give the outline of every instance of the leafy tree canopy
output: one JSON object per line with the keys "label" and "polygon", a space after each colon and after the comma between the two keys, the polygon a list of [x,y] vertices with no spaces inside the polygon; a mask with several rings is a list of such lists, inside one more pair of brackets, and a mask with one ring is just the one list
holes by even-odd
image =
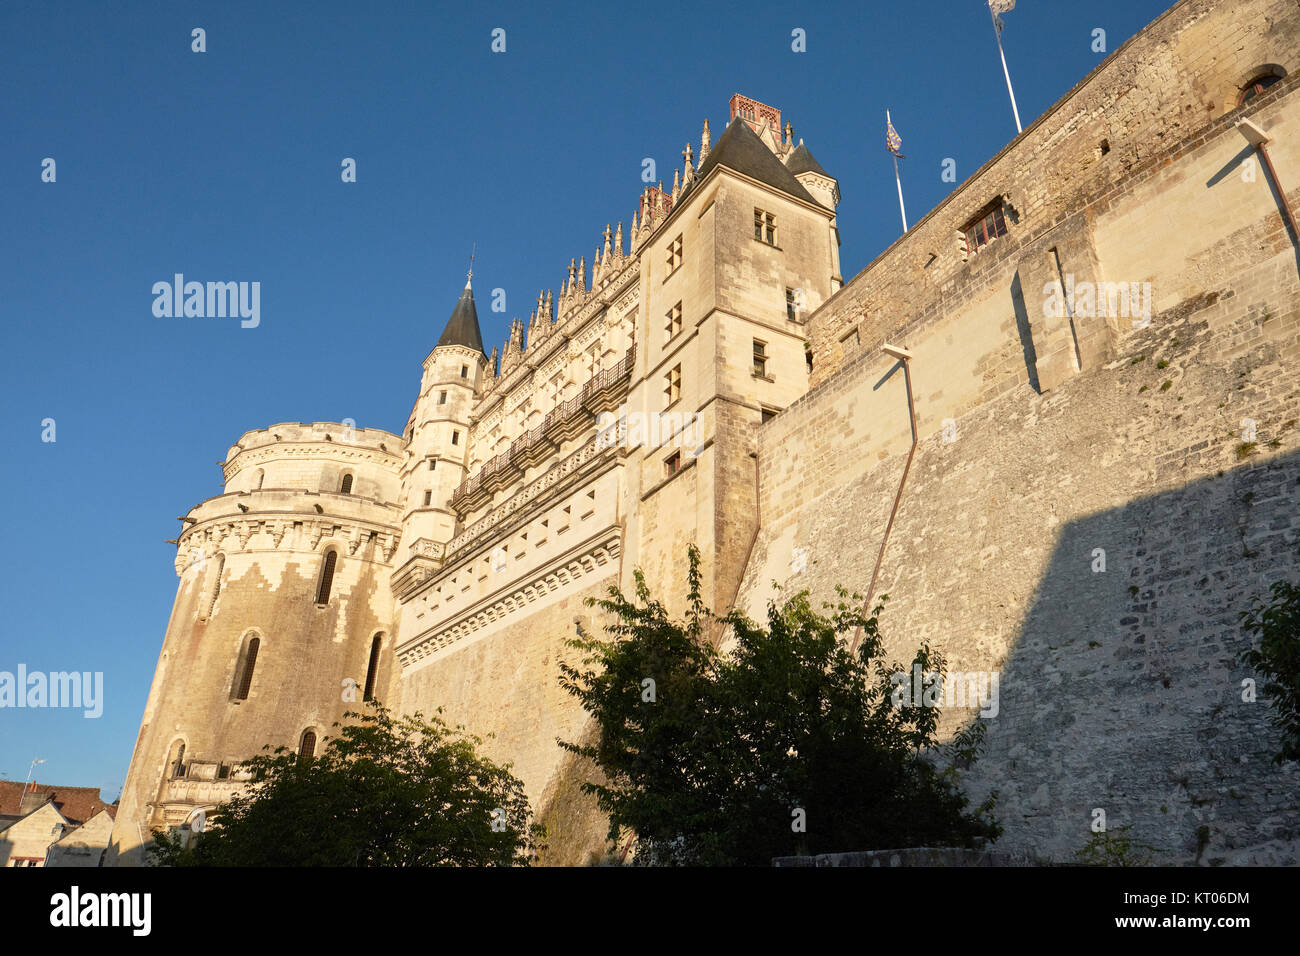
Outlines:
{"label": "leafy tree canopy", "polygon": [[542,830],[533,824],[522,784],[508,769],[476,754],[480,739],[448,726],[439,716],[409,715],[396,718],[380,706],[368,712],[344,715],[357,722],[343,725],[318,756],[306,760],[282,747],[244,763],[254,779],[247,791],[213,810],[206,830],[188,848],[183,838],[156,830],[150,852],[154,864],[186,866],[380,866],[384,867],[528,865]]}
{"label": "leafy tree canopy", "polygon": [[[595,761],[607,780],[583,784],[610,818],[610,841],[627,829],[636,832],[638,861],[651,864],[768,865],[774,856],[915,846],[978,846],[1002,832],[988,816],[993,800],[972,813],[952,771],[939,771],[934,760],[938,709],[898,703],[892,669],[884,663],[877,607],[870,618],[848,604],[845,590],[828,618],[812,610],[806,591],[769,606],[765,628],[737,611],[718,618],[702,606],[698,550],[689,552],[689,592],[685,620],[672,620],[637,571],[634,602],[612,586],[606,599],[588,601],[612,616],[604,637],[580,632],[568,644],[585,655],[579,664],[561,663],[561,683],[594,717],[598,730],[589,746],[561,741],[563,748]],[[953,754],[968,764],[978,749],[982,728],[959,735]],[[732,630],[734,645],[724,657],[715,650],[707,633],[721,622]],[[943,658],[923,645],[915,659],[925,673],[943,674]],[[848,650],[845,638],[860,626],[863,640],[857,655]]]}
{"label": "leafy tree canopy", "polygon": [[1272,602],[1261,601],[1240,615],[1244,630],[1260,643],[1241,651],[1241,660],[1267,678],[1262,690],[1271,699],[1274,708],[1273,723],[1282,731],[1282,749],[1274,758],[1275,763],[1300,760],[1300,587],[1280,580],[1271,586]]}

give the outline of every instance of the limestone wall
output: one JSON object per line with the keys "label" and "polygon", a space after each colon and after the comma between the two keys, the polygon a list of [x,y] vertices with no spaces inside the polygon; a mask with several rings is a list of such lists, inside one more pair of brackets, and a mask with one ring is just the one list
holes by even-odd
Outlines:
{"label": "limestone wall", "polygon": [[[1172,863],[1300,862],[1300,771],[1269,762],[1278,745],[1267,702],[1242,702],[1239,613],[1274,580],[1299,578],[1300,423],[1300,260],[1262,171],[1243,174],[1244,141],[1231,127],[1244,114],[1270,132],[1272,156],[1292,204],[1300,203],[1300,90],[1293,76],[1247,107],[1185,131],[1186,135],[1029,239],[1001,238],[945,290],[943,304],[890,328],[878,321],[853,357],[759,433],[762,528],[742,589],[741,606],[761,614],[775,580],[829,600],[835,583],[866,591],[910,443],[902,369],[878,349],[886,338],[910,348],[920,440],[876,590],[891,596],[882,620],[892,658],[904,660],[925,640],[946,654],[951,671],[999,673],[1001,706],[988,723],[988,753],[967,778],[976,800],[997,789],[1004,850],[1066,860],[1089,840],[1095,809]],[[1070,329],[1043,314],[1043,253],[1072,249],[1082,277],[1151,283],[1154,305],[1149,325],[1128,316],[1078,317],[1081,365],[1056,364],[1049,383],[1040,359]],[[1205,69],[1228,76],[1272,34],[1245,16],[1240,30],[1205,31],[1198,25],[1230,8],[1188,2],[1174,9],[1202,44],[1238,44]],[[862,294],[887,302],[903,280],[885,266],[857,278],[812,319],[822,347],[853,319]],[[1187,34],[1155,31],[1153,38],[1189,55]],[[1297,12],[1293,4],[1258,4],[1276,24]],[[948,710],[944,734],[975,718],[976,710]],[[1296,32],[1290,33],[1289,63],[1296,65]]]}

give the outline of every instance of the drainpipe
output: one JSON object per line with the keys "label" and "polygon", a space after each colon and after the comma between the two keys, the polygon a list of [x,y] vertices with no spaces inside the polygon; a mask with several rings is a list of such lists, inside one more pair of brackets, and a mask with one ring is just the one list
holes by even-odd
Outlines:
{"label": "drainpipe", "polygon": [[755,492],[754,519],[755,523],[741,568],[740,576],[737,580],[728,608],[727,614],[735,609],[738,596],[761,527],[761,506],[759,480],[759,459],[756,451],[750,454],[754,461],[754,484]]}
{"label": "drainpipe", "polygon": [[[879,574],[883,558],[918,442],[909,364],[912,354],[907,349],[886,343],[881,347],[885,353],[899,360],[903,367],[907,393],[912,442],[884,535],[862,613],[864,617],[869,616]],[[864,630],[860,625],[855,631],[850,651],[856,653]]]}
{"label": "drainpipe", "polygon": [[1293,242],[1300,249],[1300,229],[1297,225],[1295,214],[1287,199],[1286,193],[1278,178],[1267,149],[1269,138],[1263,130],[1250,120],[1242,119],[1237,122],[1235,127],[1253,148],[1258,151],[1273,186],[1276,191],[1286,220],[1290,227]]}

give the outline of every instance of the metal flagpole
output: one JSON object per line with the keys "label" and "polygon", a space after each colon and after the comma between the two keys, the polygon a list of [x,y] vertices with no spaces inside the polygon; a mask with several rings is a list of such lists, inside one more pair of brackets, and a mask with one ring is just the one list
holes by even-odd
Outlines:
{"label": "metal flagpole", "polygon": [[989,7],[995,30],[995,35],[1003,68],[1018,133],[1023,132],[1018,111],[1001,41],[1001,27],[999,19],[993,7],[994,3],[990,2]]}
{"label": "metal flagpole", "polygon": [[[895,172],[902,222],[904,233],[908,229],[907,223],[900,177],[897,162],[897,155],[892,153]],[[893,126],[889,111],[887,108],[887,129]]]}

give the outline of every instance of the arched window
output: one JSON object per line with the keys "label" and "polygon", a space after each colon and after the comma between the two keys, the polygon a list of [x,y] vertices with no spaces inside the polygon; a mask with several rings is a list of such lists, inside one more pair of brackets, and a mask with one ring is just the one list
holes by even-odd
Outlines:
{"label": "arched window", "polygon": [[173,778],[179,778],[184,776],[185,764],[184,766],[185,744],[181,741],[177,740],[172,745],[168,763],[167,775]]}
{"label": "arched window", "polygon": [[374,692],[382,644],[383,635],[379,634],[373,638],[370,653],[364,689],[364,700],[369,701],[374,700]]}
{"label": "arched window", "polygon": [[238,676],[235,686],[234,700],[247,700],[250,690],[260,646],[260,638],[256,636],[250,636],[247,640],[241,658],[242,658]]}
{"label": "arched window", "polygon": [[301,737],[298,754],[299,763],[310,761],[314,756],[314,752],[316,744],[316,734],[310,729],[304,731]]}
{"label": "arched window", "polygon": [[326,553],[322,569],[316,601],[317,605],[323,605],[328,603],[330,596],[337,558],[337,551],[331,550]]}
{"label": "arched window", "polygon": [[1238,100],[1238,105],[1242,105],[1250,101],[1283,78],[1284,73],[1269,71],[1260,74],[1245,85]]}
{"label": "arched window", "polygon": [[342,494],[351,494],[353,483],[353,476],[351,473],[347,473],[343,477],[340,490]]}

